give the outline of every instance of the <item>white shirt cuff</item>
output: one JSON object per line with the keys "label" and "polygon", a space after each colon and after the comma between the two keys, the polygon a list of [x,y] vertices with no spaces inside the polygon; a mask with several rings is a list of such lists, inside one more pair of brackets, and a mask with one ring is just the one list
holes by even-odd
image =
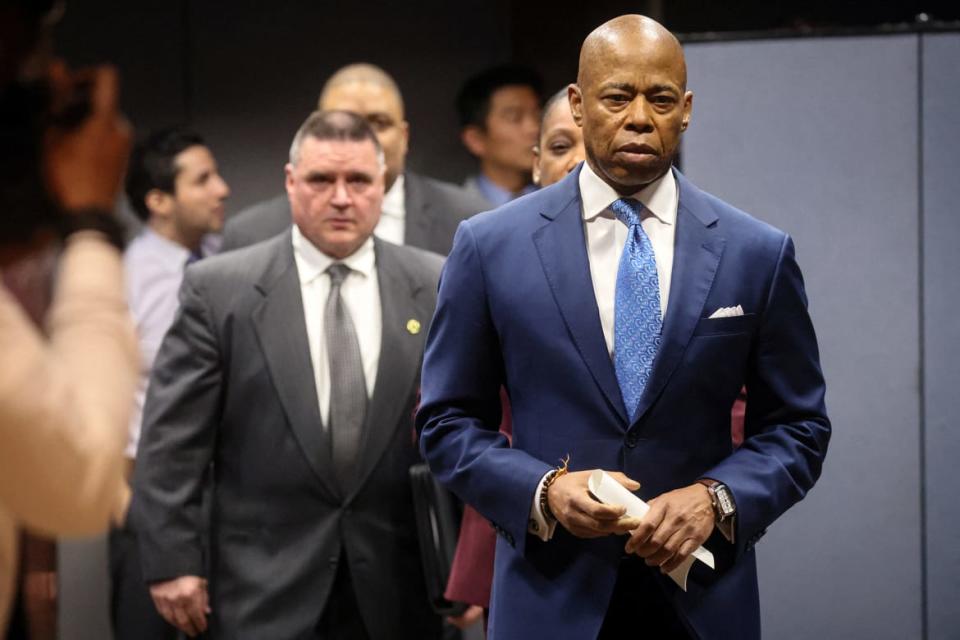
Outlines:
{"label": "white shirt cuff", "polygon": [[549,518],[540,510],[540,500],[544,485],[547,474],[544,474],[539,483],[532,502],[528,524],[528,532],[545,542],[550,540],[554,533],[557,522],[553,518]]}

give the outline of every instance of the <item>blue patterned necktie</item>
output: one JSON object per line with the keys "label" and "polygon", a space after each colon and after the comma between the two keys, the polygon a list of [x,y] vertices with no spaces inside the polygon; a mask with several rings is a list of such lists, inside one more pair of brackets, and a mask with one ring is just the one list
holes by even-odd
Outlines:
{"label": "blue patterned necktie", "polygon": [[628,227],[627,240],[620,259],[616,283],[614,339],[614,365],[622,396],[630,421],[634,419],[640,398],[651,374],[653,363],[660,344],[662,323],[658,274],[651,242],[639,222],[643,205],[635,199],[622,198],[612,203],[611,208],[617,218]]}

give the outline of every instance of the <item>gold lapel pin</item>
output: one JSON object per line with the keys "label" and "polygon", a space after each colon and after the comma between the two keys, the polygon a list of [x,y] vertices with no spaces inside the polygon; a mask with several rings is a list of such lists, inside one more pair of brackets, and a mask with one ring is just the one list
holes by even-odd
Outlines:
{"label": "gold lapel pin", "polygon": [[420,332],[421,328],[421,323],[416,319],[411,318],[407,321],[406,326],[407,331],[412,335],[416,335]]}

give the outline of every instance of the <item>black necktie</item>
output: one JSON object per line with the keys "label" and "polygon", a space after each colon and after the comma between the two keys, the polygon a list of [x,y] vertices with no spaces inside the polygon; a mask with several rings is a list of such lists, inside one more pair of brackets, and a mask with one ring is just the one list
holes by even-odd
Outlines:
{"label": "black necktie", "polygon": [[341,487],[348,487],[352,478],[359,451],[367,403],[367,394],[361,353],[355,329],[348,310],[341,296],[341,286],[351,269],[345,265],[336,262],[327,269],[331,280],[331,286],[324,313],[325,340],[329,366],[330,384],[329,426],[332,443],[332,456],[335,471]]}

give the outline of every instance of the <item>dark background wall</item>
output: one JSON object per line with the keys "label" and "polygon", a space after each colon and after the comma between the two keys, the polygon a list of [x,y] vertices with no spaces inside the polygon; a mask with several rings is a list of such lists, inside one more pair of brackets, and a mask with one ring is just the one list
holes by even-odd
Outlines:
{"label": "dark background wall", "polygon": [[349,62],[368,61],[382,66],[395,76],[404,94],[411,128],[410,168],[459,183],[472,169],[473,161],[460,146],[453,103],[458,86],[471,74],[493,64],[514,61],[539,69],[549,94],[575,79],[579,43],[592,28],[617,14],[642,12],[659,19],[677,33],[763,29],[851,28],[912,21],[925,10],[940,18],[960,17],[960,7],[934,10],[922,2],[772,2],[748,0],[731,5],[703,0],[603,0],[576,4],[542,0],[481,0],[394,2],[387,0],[309,2],[146,0],[126,3],[90,0],[70,4],[57,33],[58,49],[75,64],[109,60],[119,67],[124,83],[123,106],[139,131],[171,124],[188,124],[206,135],[234,192],[228,214],[280,191],[287,148],[295,129],[315,104],[323,81],[336,69]]}
{"label": "dark background wall", "polygon": [[142,2],[123,4],[93,1],[75,14],[68,13],[62,27],[61,48],[72,60],[114,60],[124,78],[124,107],[139,130],[175,123],[186,123],[202,132],[208,139],[233,190],[231,212],[282,190],[282,169],[294,131],[315,105],[322,83],[336,69],[349,62],[368,61],[382,66],[395,76],[404,93],[411,130],[410,166],[448,178],[461,177],[470,167],[469,159],[460,149],[452,104],[459,82],[473,71],[510,58],[508,12],[500,4],[471,0],[457,3],[429,0],[412,9],[409,4],[376,0],[358,5],[327,2],[230,2],[228,8],[217,2]]}
{"label": "dark background wall", "polygon": [[[822,481],[809,498],[775,525],[759,549],[765,633],[773,638],[951,638],[960,626],[960,503],[955,498],[952,468],[960,453],[957,431],[960,338],[956,210],[960,140],[960,40],[955,33],[917,35],[930,26],[916,15],[956,19],[960,10],[912,2],[712,2],[708,0],[599,1],[573,6],[541,0],[371,2],[113,2],[90,0],[71,4],[58,31],[58,49],[74,64],[111,60],[123,74],[123,107],[138,130],[186,122],[206,135],[233,190],[230,212],[281,191],[282,167],[293,131],[313,107],[324,79],[342,64],[369,60],[394,74],[405,96],[411,129],[411,168],[459,182],[473,167],[459,143],[452,99],[464,78],[488,65],[513,60],[539,69],[549,93],[575,78],[578,46],[588,31],[613,15],[645,12],[686,36],[695,109],[684,151],[684,169],[702,186],[794,234],[820,337],[836,433]],[[72,542],[62,548],[62,638],[107,638],[105,560],[101,542]],[[740,32],[774,29],[776,40]],[[841,29],[848,37],[815,37]]]}

